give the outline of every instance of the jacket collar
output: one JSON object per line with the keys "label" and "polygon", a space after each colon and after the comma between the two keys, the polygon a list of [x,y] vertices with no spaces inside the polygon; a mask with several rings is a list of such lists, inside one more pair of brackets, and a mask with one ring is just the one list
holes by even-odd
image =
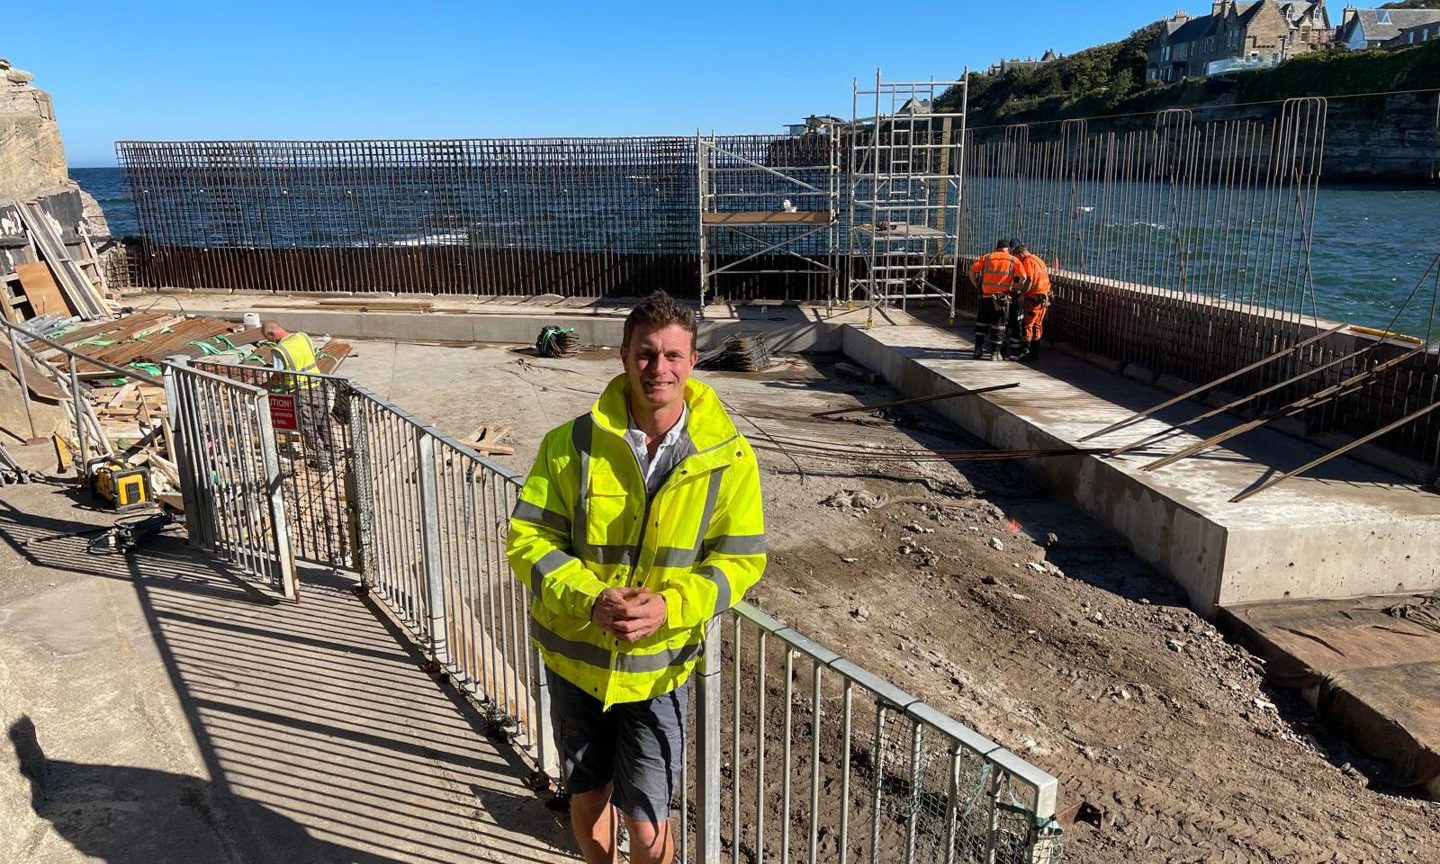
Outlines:
{"label": "jacket collar", "polygon": [[[689,412],[682,440],[678,443],[681,459],[694,455],[725,454],[726,458],[719,460],[718,465],[733,460],[730,449],[722,446],[731,443],[739,434],[712,387],[693,378],[687,379],[684,396]],[[590,411],[595,426],[622,438],[629,423],[628,398],[628,377],[624,372],[610,381]]]}

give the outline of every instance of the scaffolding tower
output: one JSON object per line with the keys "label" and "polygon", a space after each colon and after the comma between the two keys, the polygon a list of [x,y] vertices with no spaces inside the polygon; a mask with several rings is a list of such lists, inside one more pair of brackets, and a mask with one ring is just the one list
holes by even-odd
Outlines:
{"label": "scaffolding tower", "polygon": [[[856,80],[853,87],[848,199],[849,251],[848,304],[867,303],[867,326],[873,321],[876,308],[897,304],[904,310],[910,301],[940,301],[953,325],[958,277],[958,235],[964,171],[963,154],[968,71],[957,81],[885,81],[877,68],[874,89],[862,89]],[[942,110],[938,98],[953,88],[945,103],[959,108]],[[873,108],[873,115],[864,118],[859,112]]]}
{"label": "scaffolding tower", "polygon": [[736,300],[748,294],[831,303],[838,290],[840,231],[840,145],[835,123],[817,123],[799,135],[695,136],[698,174],[700,290],[701,307],[717,298]]}

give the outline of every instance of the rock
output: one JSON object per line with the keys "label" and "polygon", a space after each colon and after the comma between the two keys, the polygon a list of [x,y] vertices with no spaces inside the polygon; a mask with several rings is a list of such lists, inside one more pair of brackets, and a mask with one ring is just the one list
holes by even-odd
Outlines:
{"label": "rock", "polygon": [[7,70],[11,68],[11,62],[6,58],[0,57],[0,71]]}
{"label": "rock", "polygon": [[998,579],[992,576],[988,575],[982,578],[981,583],[987,585],[996,585],[1000,584]]}
{"label": "rock", "polygon": [[[5,200],[39,198],[75,188],[69,178],[59,127],[55,120],[53,105],[48,94],[34,87],[0,84],[0,143],[0,186]],[[24,85],[31,79],[30,73],[8,67],[2,74],[11,84]]]}
{"label": "rock", "polygon": [[1045,537],[1045,545],[1049,547],[1057,546],[1059,542],[1059,538],[1057,534],[1053,532],[1048,532]]}
{"label": "rock", "polygon": [[1060,567],[1050,562],[1046,562],[1046,567],[1048,572],[1057,577],[1064,577],[1066,574]]}
{"label": "rock", "polygon": [[939,562],[939,557],[934,554],[923,554],[918,563],[920,567],[932,568]]}
{"label": "rock", "polygon": [[1178,653],[1183,651],[1186,643],[1172,638],[1166,641],[1167,646],[1170,650]]}
{"label": "rock", "polygon": [[1044,565],[1038,562],[1030,561],[1026,566],[1033,571],[1039,573],[1045,573],[1046,569]]}
{"label": "rock", "polygon": [[808,591],[802,587],[796,586],[792,586],[788,589],[793,593],[800,596],[804,596],[808,595]]}
{"label": "rock", "polygon": [[1098,611],[1096,611],[1089,616],[1089,620],[1104,627],[1106,621],[1102,613]]}
{"label": "rock", "polygon": [[992,548],[998,551],[1004,551],[1004,543],[997,537],[992,536],[988,541],[988,545]]}
{"label": "rock", "polygon": [[859,621],[866,621],[870,616],[870,611],[868,607],[863,605],[857,607],[851,611],[852,617]]}
{"label": "rock", "polygon": [[844,557],[842,556],[840,560],[844,563],[848,564],[852,564],[857,563],[858,559],[854,557]]}
{"label": "rock", "polygon": [[[1011,599],[1018,601],[1027,601],[1031,598],[1023,594],[1015,593],[1010,594]],[[1027,631],[1032,633],[1035,631]]]}

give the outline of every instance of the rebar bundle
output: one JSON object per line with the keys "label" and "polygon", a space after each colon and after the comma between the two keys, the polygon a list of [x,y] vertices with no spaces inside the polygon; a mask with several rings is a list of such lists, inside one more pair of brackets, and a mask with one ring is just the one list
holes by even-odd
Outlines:
{"label": "rebar bundle", "polygon": [[577,355],[580,347],[579,339],[575,332],[574,328],[564,328],[553,326],[545,326],[541,331],[537,338],[535,349],[538,356],[554,358],[569,358]]}
{"label": "rebar bundle", "polygon": [[757,334],[739,334],[728,337],[722,347],[703,354],[697,364],[697,368],[724,371],[755,372],[763,371],[771,365],[771,357],[768,345],[763,335]]}

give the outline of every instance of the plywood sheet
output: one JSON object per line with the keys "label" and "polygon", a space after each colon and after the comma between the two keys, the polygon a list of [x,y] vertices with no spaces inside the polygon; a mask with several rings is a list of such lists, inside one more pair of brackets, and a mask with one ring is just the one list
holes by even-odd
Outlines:
{"label": "plywood sheet", "polygon": [[54,314],[69,316],[77,313],[67,302],[55,281],[47,264],[43,262],[21,263],[15,266],[15,272],[19,275],[22,288],[30,302],[32,310],[36,316]]}
{"label": "plywood sheet", "polygon": [[827,224],[830,220],[829,211],[780,212],[758,211],[745,211],[743,212],[708,212],[702,214],[702,221],[706,224],[729,225],[793,224]]}

